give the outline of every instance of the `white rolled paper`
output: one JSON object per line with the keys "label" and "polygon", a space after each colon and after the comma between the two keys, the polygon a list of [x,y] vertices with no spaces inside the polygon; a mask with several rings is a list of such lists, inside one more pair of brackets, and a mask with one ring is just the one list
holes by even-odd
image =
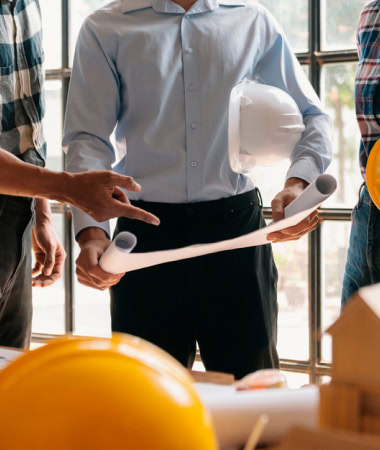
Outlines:
{"label": "white rolled paper", "polygon": [[243,448],[247,441],[254,425],[262,414],[266,414],[269,420],[260,439],[260,444],[275,444],[285,437],[290,428],[296,425],[312,427],[317,425],[319,398],[319,390],[317,386],[311,386],[296,390],[284,389],[271,389],[255,391],[236,391],[234,387],[199,383],[194,384],[203,403],[209,410],[220,448],[224,450],[237,450]]}
{"label": "white rolled paper", "polygon": [[102,270],[109,273],[123,273],[121,272],[111,272],[109,269],[115,267],[115,262],[118,267],[125,256],[129,254],[135,247],[137,243],[137,239],[135,235],[129,232],[120,232],[116,237],[108,248],[104,253],[101,258],[99,264]]}
{"label": "white rolled paper", "polygon": [[124,248],[120,248],[117,242],[120,235],[117,236],[114,242],[105,253],[100,260],[100,267],[106,272],[114,274],[118,274],[148,267],[169,262],[186,259],[223,251],[268,244],[267,235],[274,232],[296,225],[311,214],[325,200],[333,193],[336,188],[336,179],[330,175],[320,175],[315,181],[308,186],[285,210],[285,218],[277,222],[273,222],[266,227],[239,237],[228,240],[207,244],[194,245],[177,249],[140,253],[130,253],[134,246],[130,249]]}
{"label": "white rolled paper", "polygon": [[290,217],[295,214],[303,210],[308,209],[318,202],[320,204],[324,201],[335,191],[337,187],[337,183],[336,179],[332,176],[328,174],[324,174],[317,177],[296,199],[285,208],[284,212],[285,218]]}

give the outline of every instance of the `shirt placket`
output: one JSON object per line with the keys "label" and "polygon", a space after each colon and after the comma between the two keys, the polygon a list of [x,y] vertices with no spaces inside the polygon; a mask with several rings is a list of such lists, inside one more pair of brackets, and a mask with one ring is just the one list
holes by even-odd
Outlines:
{"label": "shirt placket", "polygon": [[198,50],[192,42],[193,34],[191,31],[194,15],[185,14],[182,21],[181,26],[182,51],[183,55],[184,86],[185,108],[186,142],[187,161],[187,195],[190,202],[195,200],[202,182],[202,169],[203,161],[201,147],[200,93],[199,78],[198,79],[199,67],[199,59]]}

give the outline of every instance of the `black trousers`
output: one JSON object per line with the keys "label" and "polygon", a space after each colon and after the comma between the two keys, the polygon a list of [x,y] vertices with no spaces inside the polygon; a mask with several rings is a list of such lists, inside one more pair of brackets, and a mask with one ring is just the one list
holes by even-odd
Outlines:
{"label": "black trousers", "polygon": [[[276,296],[277,272],[273,259],[271,245],[227,251],[186,260],[164,264],[127,273],[118,284],[111,289],[111,307],[112,329],[141,337],[157,345],[167,351],[185,366],[191,367],[194,361],[197,341],[205,369],[233,373],[238,379],[249,373],[262,368],[278,367],[279,363],[276,347],[278,309]],[[155,214],[162,220],[159,227],[124,218],[119,219],[115,232],[130,231],[137,236],[138,242],[135,252],[148,252],[228,239],[259,229],[265,225],[257,192],[256,190],[227,199],[189,204],[169,204],[138,201],[132,203]]]}
{"label": "black trousers", "polygon": [[34,199],[0,195],[0,346],[25,348],[29,347],[32,322],[32,276],[31,272],[32,266],[31,254],[32,230],[34,223]]}

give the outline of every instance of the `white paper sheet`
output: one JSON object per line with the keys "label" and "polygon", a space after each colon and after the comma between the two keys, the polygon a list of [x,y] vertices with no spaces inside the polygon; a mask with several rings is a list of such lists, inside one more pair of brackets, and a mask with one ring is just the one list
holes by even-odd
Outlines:
{"label": "white paper sheet", "polygon": [[325,174],[320,176],[309,185],[307,189],[285,209],[285,219],[277,222],[273,222],[266,227],[256,231],[233,239],[207,244],[194,245],[177,249],[142,253],[130,253],[136,243],[136,238],[130,233],[125,232],[118,235],[102,257],[99,264],[105,272],[116,274],[127,272],[165,263],[204,255],[224,251],[260,245],[268,244],[267,234],[296,225],[311,214],[321,203],[336,190],[336,181],[334,177]]}
{"label": "white paper sheet", "polygon": [[235,391],[234,386],[225,386],[200,383],[195,383],[196,389],[203,403],[209,410],[220,447],[224,450],[230,450],[242,448],[246,443],[254,425],[261,414],[268,414],[269,421],[264,430],[260,443],[271,444],[278,443],[294,425],[317,426],[317,420],[319,400],[319,389],[315,386],[311,386],[297,390],[279,389],[271,389],[255,391]]}
{"label": "white paper sheet", "polygon": [[3,347],[0,347],[0,370],[4,369],[8,364],[18,358],[24,354],[24,352],[20,350],[7,348]]}

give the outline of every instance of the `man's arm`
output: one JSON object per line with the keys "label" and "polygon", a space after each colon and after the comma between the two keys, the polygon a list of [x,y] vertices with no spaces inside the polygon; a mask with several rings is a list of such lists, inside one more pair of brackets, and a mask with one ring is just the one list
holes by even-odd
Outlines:
{"label": "man's arm", "polygon": [[[115,63],[117,47],[115,39],[110,39],[109,35],[114,35],[113,30],[108,30],[99,19],[99,14],[86,18],[78,37],[67,105],[65,129],[63,143],[64,147],[67,152],[66,162],[68,171],[73,173],[97,169],[111,169],[115,159],[115,152],[110,138],[118,119],[120,109],[126,106],[121,104],[122,100],[120,81]],[[117,283],[123,274],[115,277],[102,271],[99,265],[100,258],[110,243],[109,239],[110,229],[108,222],[101,222],[93,220],[87,215],[73,208],[74,233],[81,248],[80,254],[76,262],[78,279],[84,285],[103,290]]]}
{"label": "man's arm", "polygon": [[[284,216],[284,208],[296,198],[317,176],[325,171],[330,163],[332,158],[331,127],[331,119],[323,110],[320,102],[310,83],[292,51],[282,31],[275,18],[268,11],[263,11],[262,26],[265,31],[265,38],[268,45],[255,69],[255,73],[262,82],[279,88],[289,93],[296,102],[303,116],[305,128],[302,138],[295,148],[291,158],[291,164],[287,174],[284,189],[278,193],[272,202],[273,220],[281,220]],[[268,239],[276,242],[297,239],[314,229],[319,221],[315,211],[312,215],[296,226],[268,235]]]}
{"label": "man's arm", "polygon": [[305,130],[300,141],[296,146],[291,158],[291,163],[286,178],[300,178],[310,183],[319,175],[325,172],[331,161],[332,157],[331,129],[332,123],[331,119],[324,111],[320,101],[301,66],[291,49],[287,40],[280,26],[274,17],[267,11],[262,11],[262,26],[265,31],[266,48],[254,70],[254,74],[258,76],[258,80],[266,84],[280,88],[289,94],[297,103],[304,120]]}
{"label": "man's arm", "polygon": [[104,221],[114,217],[124,216],[156,224],[160,223],[155,216],[138,208],[131,206],[125,194],[118,186],[136,192],[142,189],[132,178],[116,174],[109,171],[98,171],[76,174],[72,174],[65,172],[56,172],[25,163],[7,151],[0,149],[0,194],[17,196],[36,197],[42,199],[49,199],[72,205],[84,211],[96,220]]}

